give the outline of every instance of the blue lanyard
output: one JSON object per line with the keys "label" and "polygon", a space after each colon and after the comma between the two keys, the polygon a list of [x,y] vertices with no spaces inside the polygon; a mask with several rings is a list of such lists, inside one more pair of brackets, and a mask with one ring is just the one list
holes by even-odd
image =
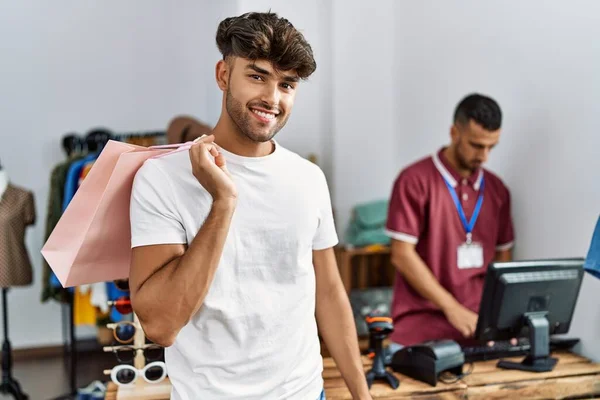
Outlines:
{"label": "blue lanyard", "polygon": [[483,176],[482,176],[479,194],[477,202],[472,216],[470,221],[467,221],[462,205],[461,205],[456,191],[452,185],[444,178],[445,183],[449,190],[459,214],[459,216],[467,235],[467,243],[471,244],[472,236],[472,232],[480,212],[483,203],[484,181]]}

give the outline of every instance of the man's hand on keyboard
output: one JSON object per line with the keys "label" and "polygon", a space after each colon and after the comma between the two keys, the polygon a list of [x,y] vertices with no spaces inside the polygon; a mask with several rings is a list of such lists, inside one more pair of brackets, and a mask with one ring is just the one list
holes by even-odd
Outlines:
{"label": "man's hand on keyboard", "polygon": [[477,323],[478,315],[469,309],[465,307],[458,303],[457,303],[452,306],[445,309],[444,312],[449,322],[466,338],[470,338],[474,335]]}
{"label": "man's hand on keyboard", "polygon": [[[516,338],[512,338],[510,341],[511,345],[516,346],[518,344],[518,340]],[[494,341],[488,341],[487,344],[489,347],[493,347],[495,343]]]}

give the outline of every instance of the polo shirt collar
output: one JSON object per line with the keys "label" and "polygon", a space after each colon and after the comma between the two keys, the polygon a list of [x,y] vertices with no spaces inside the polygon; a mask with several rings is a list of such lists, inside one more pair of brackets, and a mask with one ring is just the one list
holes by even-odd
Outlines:
{"label": "polo shirt collar", "polygon": [[461,177],[459,173],[452,167],[446,158],[443,153],[445,148],[442,149],[432,155],[434,165],[443,178],[447,180],[452,187],[456,187],[459,181],[463,179],[467,179],[468,183],[475,189],[473,190],[479,190],[483,177],[483,168],[479,168],[478,172],[473,173],[469,178],[465,178]]}

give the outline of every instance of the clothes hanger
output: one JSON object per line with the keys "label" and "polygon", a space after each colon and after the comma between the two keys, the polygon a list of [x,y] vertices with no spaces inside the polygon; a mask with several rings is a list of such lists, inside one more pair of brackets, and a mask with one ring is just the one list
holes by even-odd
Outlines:
{"label": "clothes hanger", "polygon": [[78,150],[79,144],[79,138],[77,134],[75,133],[70,133],[65,135],[64,135],[62,139],[62,146],[68,157],[71,157]]}
{"label": "clothes hanger", "polygon": [[88,152],[93,153],[102,151],[104,147],[112,137],[112,134],[108,129],[99,128],[90,131],[87,135],[85,141]]}

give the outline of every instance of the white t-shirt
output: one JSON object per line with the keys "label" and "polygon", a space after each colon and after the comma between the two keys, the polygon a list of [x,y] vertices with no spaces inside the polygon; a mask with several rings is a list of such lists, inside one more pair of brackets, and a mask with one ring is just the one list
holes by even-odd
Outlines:
{"label": "white t-shirt", "polygon": [[[164,350],[168,373],[173,386],[172,398],[184,400],[201,399],[257,399],[316,400],[323,389],[321,353],[315,317],[315,276],[311,251],[332,247],[338,243],[326,179],[320,168],[274,142],[276,150],[264,157],[244,157],[223,151],[238,191],[238,202],[217,271],[207,296],[199,311],[179,333],[173,345]],[[147,160],[137,173],[134,181],[131,200],[132,247],[147,245],[175,243],[191,243],[210,211],[212,198],[193,176],[188,152],[184,151],[159,158]]]}

